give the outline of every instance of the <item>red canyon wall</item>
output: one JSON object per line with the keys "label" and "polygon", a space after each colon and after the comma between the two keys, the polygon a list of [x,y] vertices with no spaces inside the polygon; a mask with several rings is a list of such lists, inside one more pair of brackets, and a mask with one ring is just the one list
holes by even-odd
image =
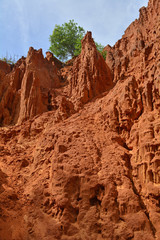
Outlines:
{"label": "red canyon wall", "polygon": [[13,67],[0,61],[0,208],[0,240],[51,240],[55,239],[68,240],[130,240],[151,240],[160,240],[160,96],[160,0],[150,0],[147,8],[140,9],[140,17],[128,27],[123,36],[113,47],[106,46],[107,54],[106,62],[97,51],[90,32],[88,32],[82,41],[82,50],[80,55],[65,66],[48,52],[45,59],[40,50],[29,49],[27,58],[22,58]]}

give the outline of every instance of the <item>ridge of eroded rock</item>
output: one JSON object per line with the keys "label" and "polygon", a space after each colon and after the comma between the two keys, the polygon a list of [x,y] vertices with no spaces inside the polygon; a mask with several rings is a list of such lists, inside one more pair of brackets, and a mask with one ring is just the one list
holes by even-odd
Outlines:
{"label": "ridge of eroded rock", "polygon": [[[22,96],[25,101],[23,120],[26,115],[28,120],[18,125],[0,128],[0,239],[6,240],[37,240],[41,239],[48,240],[99,240],[103,239],[112,240],[118,239],[151,240],[160,240],[160,103],[160,79],[159,12],[160,0],[150,0],[147,8],[141,8],[140,13],[140,18],[130,25],[122,38],[113,47],[107,46],[107,66],[97,52],[90,32],[86,35],[82,42],[82,53],[63,67],[49,52],[44,60],[41,51],[30,49],[27,59],[21,59],[12,70],[7,64],[0,74],[0,111],[1,124],[10,124],[13,118],[15,123],[19,116],[19,108],[14,108],[15,102],[19,103]],[[49,110],[37,115],[38,104],[49,105]],[[50,79],[48,71],[53,71],[55,77]],[[114,87],[110,77],[112,72]],[[45,102],[44,98],[49,91]],[[37,88],[40,93],[35,93]],[[48,84],[53,88],[47,88]],[[44,75],[48,76],[44,80]]]}
{"label": "ridge of eroded rock", "polygon": [[105,62],[101,54],[97,51],[91,32],[87,32],[86,36],[83,38],[82,43],[82,48],[81,53],[76,59],[74,62],[73,67],[73,71],[72,73],[70,86],[71,96],[74,100],[75,101],[79,100],[80,102],[85,103],[87,102],[96,96],[105,91],[110,90],[113,85],[112,83],[112,79],[111,72],[109,68]]}

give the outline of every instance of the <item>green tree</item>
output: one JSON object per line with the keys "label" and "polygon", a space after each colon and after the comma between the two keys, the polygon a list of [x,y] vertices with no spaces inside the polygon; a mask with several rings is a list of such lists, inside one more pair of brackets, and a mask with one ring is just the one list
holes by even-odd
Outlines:
{"label": "green tree", "polygon": [[67,58],[75,56],[79,54],[81,50],[81,41],[85,34],[85,30],[72,20],[71,20],[67,23],[65,23],[60,26],[61,25],[55,25],[55,27],[52,34],[49,39],[50,39],[51,46],[50,47],[50,51],[61,60],[63,61],[69,59]]}
{"label": "green tree", "polygon": [[108,51],[104,51],[104,46],[103,45],[96,42],[95,42],[97,50],[100,52],[104,59],[105,60],[106,60],[107,52]]}

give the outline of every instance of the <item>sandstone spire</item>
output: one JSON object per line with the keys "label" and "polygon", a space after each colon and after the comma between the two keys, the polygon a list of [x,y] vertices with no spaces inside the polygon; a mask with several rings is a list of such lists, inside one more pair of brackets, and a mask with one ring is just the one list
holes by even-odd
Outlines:
{"label": "sandstone spire", "polygon": [[94,97],[105,91],[110,89],[113,86],[111,73],[109,68],[105,62],[101,54],[97,51],[96,46],[92,37],[92,32],[88,32],[82,40],[82,48],[81,53],[75,61],[73,65],[73,71],[70,84],[70,88],[72,99],[85,103],[92,99]]}

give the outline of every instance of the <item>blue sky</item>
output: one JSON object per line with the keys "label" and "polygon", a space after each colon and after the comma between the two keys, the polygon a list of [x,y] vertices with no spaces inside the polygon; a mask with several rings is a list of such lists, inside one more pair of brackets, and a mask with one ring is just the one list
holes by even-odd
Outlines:
{"label": "blue sky", "polygon": [[50,44],[49,39],[49,35],[51,35],[54,28],[55,24],[62,24],[72,19],[85,29],[85,31],[92,31],[92,34],[96,42],[103,44],[104,46],[108,44],[114,45],[117,40],[121,38],[125,30],[129,25],[133,21],[139,16],[139,9],[143,6],[147,6],[148,0],[77,0],[5,0],[0,0],[0,57],[11,56],[18,56],[16,57],[26,56],[30,45],[36,49],[42,48],[44,54],[49,48]]}

